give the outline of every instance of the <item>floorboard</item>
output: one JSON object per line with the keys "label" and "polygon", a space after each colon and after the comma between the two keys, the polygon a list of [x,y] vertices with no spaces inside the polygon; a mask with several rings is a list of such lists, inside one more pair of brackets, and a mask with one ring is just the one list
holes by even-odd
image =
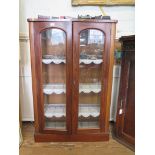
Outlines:
{"label": "floorboard", "polygon": [[57,142],[39,143],[35,143],[33,138],[34,128],[33,123],[25,123],[24,122],[22,131],[23,137],[23,142],[20,148],[19,153],[21,155],[134,155],[134,152],[129,149],[123,145],[119,143],[110,136],[110,140],[107,142]]}

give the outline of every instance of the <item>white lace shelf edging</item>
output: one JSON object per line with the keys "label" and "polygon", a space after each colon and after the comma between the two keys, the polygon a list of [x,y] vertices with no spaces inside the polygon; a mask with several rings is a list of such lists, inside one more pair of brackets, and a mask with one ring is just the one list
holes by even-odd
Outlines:
{"label": "white lace shelf edging", "polygon": [[[55,85],[57,84],[48,84],[43,86],[43,90],[44,94],[50,95],[51,94],[55,94],[53,93],[58,94],[66,93],[66,89],[65,85],[59,84]],[[92,92],[97,93],[101,92],[101,85],[99,84],[80,84],[79,87],[79,93],[83,92],[84,93],[88,93]]]}
{"label": "white lace shelf edging", "polygon": [[84,93],[91,93],[89,92],[99,93],[101,90],[101,85],[99,84],[81,84],[80,83],[79,88],[80,86],[79,93],[83,92]]}
{"label": "white lace shelf edging", "polygon": [[[66,93],[66,86],[62,84],[48,84],[43,86],[43,90],[44,94],[50,95],[51,94],[59,94]],[[88,93],[92,92],[97,93],[101,92],[101,85],[99,84],[80,84],[79,94],[80,93]]]}
{"label": "white lace shelf edging", "polygon": [[66,63],[66,60],[62,59],[42,59],[42,62],[45,64],[55,63],[54,64]]}
{"label": "white lace shelf edging", "polygon": [[[55,63],[54,64],[66,63],[66,60],[64,59],[42,59],[42,62],[45,64]],[[96,64],[100,64],[104,61],[101,59],[97,59],[93,60],[89,59],[80,59],[80,65],[82,63],[87,64],[91,64],[92,63]]]}
{"label": "white lace shelf edging", "polygon": [[44,84],[43,89],[44,94],[50,95],[51,94],[55,94],[53,93],[58,94],[66,93],[65,85],[59,84],[56,85],[52,84],[47,84],[49,85],[45,85]]}
{"label": "white lace shelf edging", "polygon": [[[61,117],[65,117],[66,115],[66,109],[65,104],[45,104],[44,109],[44,113],[45,117],[50,118],[55,117],[59,118]],[[79,117],[87,117],[91,116],[94,117],[98,117],[100,113],[100,109],[99,105],[95,104],[94,105],[90,104],[80,104],[79,109]]]}
{"label": "white lace shelf edging", "polygon": [[79,63],[82,64],[80,63],[89,64],[93,63],[96,64],[100,64],[104,61],[101,59],[93,59],[95,60],[87,59],[80,59]]}
{"label": "white lace shelf edging", "polygon": [[61,117],[65,117],[66,115],[66,110],[64,104],[45,104],[44,109],[44,113],[45,117],[50,118],[55,117],[60,118]]}
{"label": "white lace shelf edging", "polygon": [[84,116],[82,117],[87,117],[91,116],[94,117],[98,117],[100,113],[100,108],[99,104],[80,104],[79,107],[79,117]]}

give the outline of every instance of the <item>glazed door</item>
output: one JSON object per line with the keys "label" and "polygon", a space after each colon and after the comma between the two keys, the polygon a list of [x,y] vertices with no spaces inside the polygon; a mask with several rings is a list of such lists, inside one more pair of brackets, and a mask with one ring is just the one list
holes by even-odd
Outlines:
{"label": "glazed door", "polygon": [[35,25],[34,23],[35,29],[35,35],[36,41],[35,47],[36,61],[37,59],[36,66],[37,70],[36,72],[38,79],[37,78],[38,93],[37,91],[38,97],[38,106],[40,131],[44,133],[71,133],[71,94],[72,90],[71,83],[71,78],[72,64],[71,59],[72,55],[71,42],[72,35],[71,34],[72,27],[70,22],[41,22]]}
{"label": "glazed door", "polygon": [[108,119],[106,116],[106,97],[107,93],[108,65],[109,57],[108,52],[109,48],[108,43],[110,35],[110,25],[106,24],[96,23],[92,23],[74,22],[73,25],[73,110],[72,108],[73,114],[72,124],[73,128],[73,134],[82,133],[100,132],[104,132],[108,131],[108,126],[106,126],[106,119]]}

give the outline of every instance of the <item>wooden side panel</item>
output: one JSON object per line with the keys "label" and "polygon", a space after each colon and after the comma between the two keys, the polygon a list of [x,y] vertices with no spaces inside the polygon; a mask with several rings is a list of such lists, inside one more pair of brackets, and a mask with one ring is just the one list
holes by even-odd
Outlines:
{"label": "wooden side panel", "polygon": [[33,22],[30,22],[29,25],[29,31],[30,43],[30,47],[31,61],[31,65],[32,77],[32,81],[33,97],[34,112],[35,126],[35,132],[39,132],[40,128],[39,123],[40,122],[39,119],[38,107],[37,98],[37,91],[36,76],[36,59],[35,55],[34,40],[35,39],[34,36],[35,38],[34,31],[34,27]]}
{"label": "wooden side panel", "polygon": [[108,86],[107,93],[107,97],[106,104],[107,102],[106,109],[105,114],[106,112],[105,119],[105,132],[108,132],[109,130],[109,123],[110,107],[111,100],[112,84],[113,69],[114,61],[114,54],[115,40],[116,28],[116,24],[112,24],[110,37],[109,46],[110,46],[109,49],[110,47],[109,56],[109,61],[108,72],[109,70],[108,77]]}

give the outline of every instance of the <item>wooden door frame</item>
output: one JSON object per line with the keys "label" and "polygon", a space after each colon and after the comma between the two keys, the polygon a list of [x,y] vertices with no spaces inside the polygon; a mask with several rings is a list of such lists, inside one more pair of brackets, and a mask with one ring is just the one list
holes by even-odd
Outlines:
{"label": "wooden door frame", "polygon": [[[32,43],[31,46],[31,53],[32,73],[33,93],[34,104],[35,122],[36,132],[42,133],[53,134],[71,134],[71,108],[72,98],[69,96],[72,96],[72,23],[69,21],[56,21],[52,22],[30,22],[30,35],[31,33],[30,39]],[[40,34],[43,30],[50,29],[50,28],[54,28],[59,29],[64,31],[66,35],[66,130],[60,130],[54,129],[56,130],[44,128],[44,120],[45,122],[44,113],[44,104],[42,82],[42,59],[41,42],[41,38]]]}
{"label": "wooden door frame", "polygon": [[[115,31],[115,24],[107,23],[88,22],[89,23],[77,22],[73,22],[73,62],[74,60],[73,67],[73,77],[74,81],[73,88],[73,100],[72,112],[73,110],[72,120],[73,134],[82,133],[92,133],[96,132],[101,133],[108,133],[109,131],[109,110],[111,94],[112,78],[113,57],[113,52],[114,48],[113,43],[114,45],[114,39],[112,36],[114,37]],[[78,110],[79,90],[79,34],[82,30],[86,30],[84,29],[95,29],[99,30],[103,32],[105,36],[104,51],[103,59],[104,64],[102,64],[102,69],[104,73],[104,77],[102,81],[101,105],[100,110],[101,111],[100,116],[100,129],[78,129]],[[106,93],[103,93],[103,85],[104,87],[104,92]]]}
{"label": "wooden door frame", "polygon": [[[133,137],[123,132],[124,126],[125,109],[125,108],[127,104],[127,97],[128,87],[127,89],[128,85],[128,81],[130,69],[130,65],[132,60],[131,61],[131,57],[129,58],[127,57],[126,59],[126,55],[128,51],[125,51],[124,53],[124,57],[122,63],[122,65],[120,65],[124,68],[120,69],[122,70],[121,75],[121,79],[119,80],[123,82],[120,82],[119,95],[118,99],[117,114],[115,127],[115,131],[114,131],[117,138],[119,138],[126,141],[127,145],[133,150],[134,150],[135,140]],[[121,107],[121,101],[123,98],[123,104],[122,102],[123,108],[122,106],[123,112],[120,116],[119,111]],[[130,51],[128,55],[133,55],[131,54],[135,52],[134,51]],[[127,70],[122,69],[125,68],[127,65]],[[124,92],[124,88],[125,86],[125,90]]]}

